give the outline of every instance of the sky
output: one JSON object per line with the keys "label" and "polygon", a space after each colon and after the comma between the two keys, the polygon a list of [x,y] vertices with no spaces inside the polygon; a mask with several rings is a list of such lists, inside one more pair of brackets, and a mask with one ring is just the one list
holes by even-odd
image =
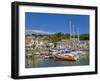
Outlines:
{"label": "sky", "polygon": [[61,32],[64,33],[70,33],[70,24],[70,22],[72,26],[71,27],[74,26],[74,31],[76,32],[78,28],[79,30],[79,32],[80,34],[85,33],[89,33],[89,16],[87,15],[80,15],[66,14],[58,14],[44,13],[38,13],[30,12],[26,12],[25,15],[25,26],[26,30],[34,30],[39,31],[37,30],[42,31],[53,33]]}

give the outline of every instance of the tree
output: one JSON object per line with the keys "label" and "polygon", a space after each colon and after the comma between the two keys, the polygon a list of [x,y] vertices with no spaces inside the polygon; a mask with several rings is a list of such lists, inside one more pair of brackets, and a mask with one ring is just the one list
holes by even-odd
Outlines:
{"label": "tree", "polygon": [[80,36],[80,40],[89,40],[89,34],[81,34]]}

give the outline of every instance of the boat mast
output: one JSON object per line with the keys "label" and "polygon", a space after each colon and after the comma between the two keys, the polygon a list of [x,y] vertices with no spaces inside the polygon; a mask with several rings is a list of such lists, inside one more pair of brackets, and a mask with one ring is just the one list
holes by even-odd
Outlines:
{"label": "boat mast", "polygon": [[73,23],[72,28],[73,28],[72,33],[72,38],[73,36],[72,40],[73,44],[73,48],[75,48],[75,39],[74,36],[75,38],[74,34],[75,34],[74,28],[75,30],[74,25]]}
{"label": "boat mast", "polygon": [[73,26],[73,35],[72,36],[74,41],[75,35],[74,36],[75,32],[75,30],[74,32],[75,28],[74,23]]}
{"label": "boat mast", "polygon": [[72,37],[71,30],[71,21],[69,22],[70,32],[70,41],[71,39],[71,35]]}
{"label": "boat mast", "polygon": [[78,41],[80,40],[79,35],[79,28],[77,28],[77,29]]}
{"label": "boat mast", "polygon": [[78,50],[80,47],[80,43],[79,32],[79,28],[78,26],[77,30],[78,42]]}

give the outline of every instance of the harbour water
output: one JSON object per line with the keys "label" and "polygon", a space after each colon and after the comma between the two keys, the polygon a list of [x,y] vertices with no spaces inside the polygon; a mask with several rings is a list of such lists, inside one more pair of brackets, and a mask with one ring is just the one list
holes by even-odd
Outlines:
{"label": "harbour water", "polygon": [[29,57],[25,59],[25,67],[28,68],[34,68],[47,67],[52,67],[65,66],[78,66],[89,65],[89,54],[87,51],[86,54],[82,54],[78,55],[79,57],[79,59],[75,61],[64,61],[58,60],[54,58],[44,58],[44,56],[42,55],[37,55],[33,54],[32,57]]}

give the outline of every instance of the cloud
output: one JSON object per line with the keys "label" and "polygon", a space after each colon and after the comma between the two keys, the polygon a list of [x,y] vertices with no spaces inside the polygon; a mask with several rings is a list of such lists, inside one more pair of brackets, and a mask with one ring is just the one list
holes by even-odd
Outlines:
{"label": "cloud", "polygon": [[45,34],[49,35],[50,34],[55,34],[53,33],[41,30],[26,30],[26,32],[24,33],[29,34]]}

